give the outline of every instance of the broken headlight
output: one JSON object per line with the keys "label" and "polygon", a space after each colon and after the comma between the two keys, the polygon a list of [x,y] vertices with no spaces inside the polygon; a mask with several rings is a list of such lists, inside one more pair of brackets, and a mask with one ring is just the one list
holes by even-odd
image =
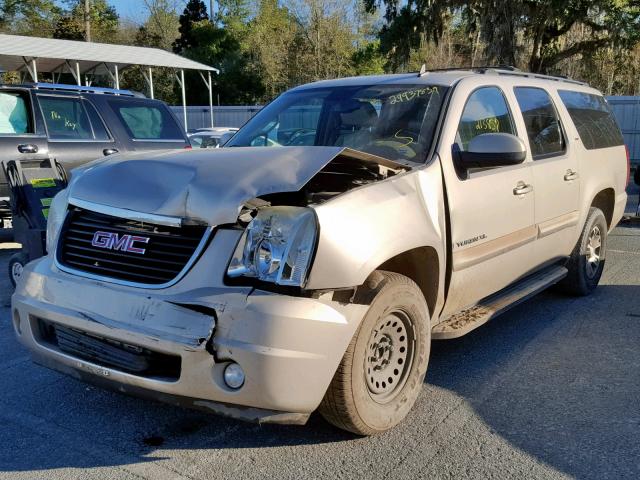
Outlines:
{"label": "broken headlight", "polygon": [[227,271],[228,277],[249,277],[281,285],[302,287],[305,283],[316,243],[318,227],[315,212],[309,208],[280,206],[261,209],[255,218],[250,222],[237,246]]}

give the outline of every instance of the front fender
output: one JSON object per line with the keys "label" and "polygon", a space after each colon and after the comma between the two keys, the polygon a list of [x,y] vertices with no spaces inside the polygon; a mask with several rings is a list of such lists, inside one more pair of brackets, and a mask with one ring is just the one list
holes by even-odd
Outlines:
{"label": "front fender", "polygon": [[445,271],[445,235],[446,229],[441,171],[439,162],[432,162],[429,166],[356,189],[316,207],[320,228],[320,233],[317,251],[306,289],[332,289],[352,287],[362,285],[368,276],[387,260],[410,250],[426,246],[434,248],[439,256],[441,281]]}

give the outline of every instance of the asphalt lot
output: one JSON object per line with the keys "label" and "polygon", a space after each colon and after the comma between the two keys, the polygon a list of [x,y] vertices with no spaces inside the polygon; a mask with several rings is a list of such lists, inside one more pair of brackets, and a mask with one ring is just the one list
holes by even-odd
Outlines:
{"label": "asphalt lot", "polygon": [[315,414],[306,427],[258,426],[128,397],[89,386],[31,363],[25,350],[14,339],[8,307],[11,288],[5,273],[12,244],[0,244],[0,477],[18,479],[203,478],[245,479],[284,478],[575,478],[610,479],[640,478],[640,221],[619,226],[610,237],[605,272],[599,288],[591,297],[575,299],[548,291],[461,339],[434,343],[428,375],[420,399],[408,419],[396,429],[375,438],[358,438],[334,429]]}

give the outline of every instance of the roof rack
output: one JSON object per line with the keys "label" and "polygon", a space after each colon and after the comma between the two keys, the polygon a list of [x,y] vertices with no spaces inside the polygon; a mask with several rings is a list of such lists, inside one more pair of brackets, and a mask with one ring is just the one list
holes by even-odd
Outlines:
{"label": "roof rack", "polygon": [[528,78],[548,80],[563,82],[580,85],[586,85],[588,83],[571,79],[565,76],[556,76],[540,74],[522,71],[514,66],[506,65],[497,65],[495,66],[490,66],[456,67],[427,70],[423,70],[417,75],[421,76],[431,72],[464,71],[469,71],[482,74],[491,73],[495,73],[499,75],[519,76]]}
{"label": "roof rack", "polygon": [[40,82],[32,84],[35,88],[41,89],[56,90],[69,91],[93,93],[115,95],[135,97],[144,97],[144,95],[140,93],[127,90],[122,90],[110,88],[100,87],[83,86],[79,85],[62,84],[46,83]]}

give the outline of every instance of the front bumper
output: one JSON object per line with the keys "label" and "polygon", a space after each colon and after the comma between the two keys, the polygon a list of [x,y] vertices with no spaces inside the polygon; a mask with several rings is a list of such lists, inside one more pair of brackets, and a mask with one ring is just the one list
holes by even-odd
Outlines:
{"label": "front bumper", "polygon": [[[28,265],[12,299],[13,322],[18,339],[31,350],[35,361],[83,380],[101,384],[119,391],[207,410],[241,419],[262,422],[303,423],[320,402],[366,308],[359,305],[346,305],[333,302],[329,293],[317,299],[293,297],[242,288],[219,287],[186,289],[183,280],[180,290],[149,291],[90,280],[58,271],[47,256]],[[39,325],[41,321],[168,355],[181,357],[179,377],[171,379],[133,374],[67,353],[42,337]],[[237,390],[230,389],[223,381],[223,369],[231,361],[237,362],[245,371],[245,384]]]}

